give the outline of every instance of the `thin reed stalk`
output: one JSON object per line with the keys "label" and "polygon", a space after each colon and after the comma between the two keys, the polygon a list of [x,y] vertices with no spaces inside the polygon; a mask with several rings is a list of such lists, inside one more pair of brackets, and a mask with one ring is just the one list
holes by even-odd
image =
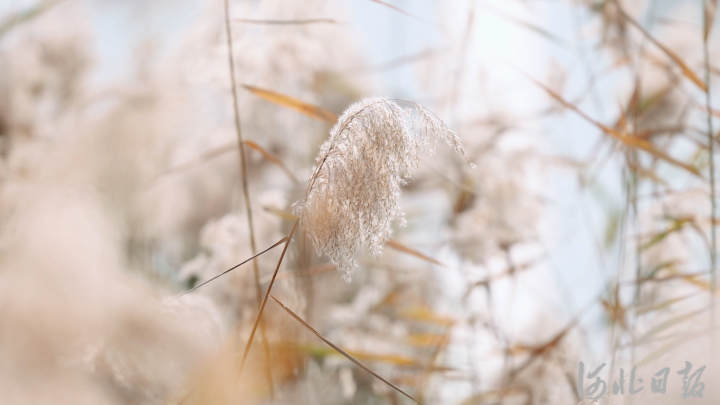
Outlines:
{"label": "thin reed stalk", "polygon": [[705,76],[705,96],[707,124],[707,130],[709,153],[709,167],[710,197],[711,214],[710,229],[711,236],[710,259],[711,263],[710,270],[710,306],[711,328],[714,328],[716,275],[717,257],[717,240],[715,220],[717,214],[716,197],[715,170],[715,141],[712,118],[711,80],[709,54],[709,48],[708,44],[711,20],[709,13],[707,1],[703,1],[703,52]]}
{"label": "thin reed stalk", "polygon": [[[227,43],[228,63],[233,103],[234,122],[237,138],[240,161],[242,190],[245,204],[251,251],[252,255],[255,256],[257,252],[256,239],[254,230],[252,209],[247,176],[247,165],[243,138],[240,119],[239,106],[235,76],[235,68],[233,54],[233,39],[230,18],[230,11],[229,0],[224,0],[224,7],[225,27]],[[260,326],[261,330],[261,335],[266,361],[266,375],[271,394],[274,390],[272,376],[270,351],[265,329],[264,323],[261,322]],[[259,271],[257,260],[253,258],[252,262],[256,296],[259,307],[261,303],[261,292]]]}

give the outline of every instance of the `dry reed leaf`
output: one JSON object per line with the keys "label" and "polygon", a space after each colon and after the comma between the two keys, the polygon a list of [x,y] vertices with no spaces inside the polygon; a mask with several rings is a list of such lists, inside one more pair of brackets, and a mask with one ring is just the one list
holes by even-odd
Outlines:
{"label": "dry reed leaf", "polygon": [[706,272],[688,273],[678,273],[674,267],[671,267],[669,271],[673,274],[667,276],[657,277],[650,277],[650,276],[641,278],[639,282],[651,282],[660,283],[668,281],[676,280],[680,280],[696,286],[709,291],[709,284],[703,281],[696,279],[698,278],[707,276],[709,274]]}
{"label": "dry reed leaf", "polygon": [[599,122],[549,88],[531,77],[527,76],[530,80],[563,106],[569,109],[588,122],[599,129],[606,134],[611,136],[627,146],[643,150],[649,153],[655,157],[673,165],[683,169],[696,176],[702,178],[702,176],[698,169],[686,163],[679,161],[666,153],[658,149],[651,143],[643,139],[619,131]]}
{"label": "dry reed leaf", "polygon": [[632,111],[636,112],[639,115],[641,115],[648,111],[650,108],[658,104],[669,96],[671,92],[676,88],[671,85],[667,85],[655,91],[649,95],[641,99],[638,97]]}
{"label": "dry reed leaf", "polygon": [[639,98],[639,86],[637,82],[636,82],[626,107],[624,108],[620,107],[620,115],[614,126],[615,129],[622,130],[626,127],[627,123],[627,118],[630,113],[636,110],[636,106],[638,102]]}
{"label": "dry reed leaf", "polygon": [[699,333],[686,331],[685,333],[681,333],[679,337],[673,339],[668,343],[662,346],[658,349],[650,353],[636,363],[637,367],[641,367],[659,358],[677,346],[689,343],[690,341],[708,336],[710,331],[702,332]]}
{"label": "dry reed leaf", "polygon": [[381,376],[368,367],[344,350],[327,339],[298,315],[287,307],[278,299],[274,296],[272,296],[274,301],[293,318],[309,330],[320,339],[356,365],[372,375],[393,389],[406,397],[416,403],[420,403],[415,398],[397,386]]}
{"label": "dry reed leaf", "polygon": [[313,118],[325,121],[331,123],[337,121],[338,116],[330,111],[325,110],[320,107],[310,104],[289,96],[273,91],[256,87],[250,85],[244,84],[241,86],[254,94],[266,100],[278,105],[293,109]]}
{"label": "dry reed leaf", "polygon": [[[709,292],[712,288],[709,282],[699,279],[703,277],[709,276],[707,272],[690,273],[683,273],[679,271],[676,268],[672,267],[668,269],[669,275],[665,277],[661,278],[653,279],[652,282],[657,280],[662,281],[667,280],[678,279],[695,286],[701,289]],[[716,288],[716,293],[720,288]]]}
{"label": "dry reed leaf", "polygon": [[676,346],[687,340],[687,337],[682,337],[673,340],[667,343],[656,350],[650,353],[644,357],[638,362],[636,364],[637,368],[643,366],[659,358]]}
{"label": "dry reed leaf", "polygon": [[540,259],[534,259],[521,264],[514,264],[503,271],[499,273],[492,274],[480,280],[473,282],[467,287],[462,299],[466,300],[474,290],[475,288],[482,287],[488,287],[492,283],[507,277],[512,277],[521,272],[531,269]]}
{"label": "dry reed leaf", "polygon": [[420,18],[396,6],[385,1],[381,0],[369,0],[389,8],[406,16],[419,20],[421,20]]}
{"label": "dry reed leaf", "polygon": [[428,262],[434,264],[444,267],[444,264],[435,259],[428,256],[414,249],[400,243],[394,240],[388,240],[385,242],[386,246],[387,246],[398,251],[411,255],[420,259]]}
{"label": "dry reed leaf", "polygon": [[407,287],[401,284],[396,286],[384,295],[382,299],[377,302],[371,309],[370,312],[375,312],[381,310],[383,307],[395,305],[401,297]]}
{"label": "dry reed leaf", "polygon": [[244,140],[243,143],[247,146],[261,153],[265,159],[275,164],[283,170],[294,182],[298,182],[298,180],[282,161],[279,157],[269,152],[253,141],[249,140]]}
{"label": "dry reed leaf", "polygon": [[[413,367],[411,368],[423,367],[422,363],[415,359],[407,356],[392,354],[374,353],[365,351],[351,350],[345,350],[346,353],[358,359],[375,362],[391,364],[395,366],[404,367]],[[343,355],[329,348],[301,345],[300,344],[299,349],[313,356],[322,357],[333,355]],[[449,368],[441,368],[445,371],[449,370]]]}
{"label": "dry reed leaf", "polygon": [[419,386],[424,388],[427,384],[427,382],[431,376],[436,371],[437,367],[435,365],[442,351],[446,349],[450,343],[450,334],[452,330],[452,326],[448,326],[445,331],[440,337],[439,343],[435,346],[431,357],[422,373]]}
{"label": "dry reed leaf", "polygon": [[445,334],[431,333],[410,333],[406,338],[408,344],[418,347],[435,347],[439,346],[443,344],[445,339]]}
{"label": "dry reed leaf", "polygon": [[668,329],[676,325],[686,321],[704,312],[706,309],[700,309],[676,316],[659,324],[652,328],[635,341],[638,345],[646,342],[651,338],[659,333]]}
{"label": "dry reed leaf", "polygon": [[230,142],[230,143],[214,148],[204,152],[199,156],[189,161],[170,168],[160,174],[158,178],[178,172],[190,169],[200,164],[220,156],[226,153],[237,151],[237,142]]}
{"label": "dry reed leaf", "polygon": [[678,219],[674,219],[671,224],[668,228],[656,234],[648,241],[640,246],[640,250],[645,250],[657,244],[662,241],[667,237],[677,231],[681,231],[685,224],[693,220],[689,218],[680,218]]}
{"label": "dry reed leaf", "polygon": [[240,263],[233,266],[219,274],[216,275],[198,284],[189,290],[183,293],[183,295],[190,293],[213,281],[222,276],[253,260],[266,253],[286,241],[288,237],[284,237],[272,245],[260,252],[245,260]]}
{"label": "dry reed leaf", "polygon": [[636,136],[639,138],[647,139],[653,136],[663,134],[671,134],[669,135],[677,134],[685,132],[688,128],[681,126],[670,126],[668,127],[661,127],[638,131],[636,132]]}
{"label": "dry reed leaf", "polygon": [[690,80],[703,91],[707,91],[707,86],[705,82],[685,63],[681,57],[657,40],[640,24],[629,15],[621,8],[618,5],[618,9],[623,18],[636,28],[652,43],[657,47],[677,65],[681,70],[683,75]]}
{"label": "dry reed leaf", "polygon": [[597,298],[596,298],[578,312],[576,316],[568,322],[566,326],[547,341],[538,345],[534,345],[533,355],[529,356],[521,365],[509,372],[509,382],[512,382],[521,372],[529,367],[536,360],[558,347],[567,334],[568,335],[571,330],[577,326],[584,313],[593,308]]}
{"label": "dry reed leaf", "polygon": [[665,186],[670,185],[664,179],[659,176],[653,171],[633,162],[628,162],[628,167],[636,173],[640,177],[649,179],[658,184]]}
{"label": "dry reed leaf", "polygon": [[[202,153],[199,157],[185,163],[180,164],[167,170],[159,175],[158,177],[164,176],[189,169],[230,152],[235,152],[238,148],[237,142],[230,142]],[[278,166],[294,183],[299,181],[280,158],[269,152],[258,144],[250,140],[243,140],[244,145],[260,153],[267,160],[271,163]]]}
{"label": "dry reed leaf", "polygon": [[436,313],[426,306],[420,305],[407,308],[401,311],[398,315],[403,318],[424,323],[439,325],[446,327],[452,326],[456,321],[455,319],[450,317],[441,315]]}
{"label": "dry reed leaf", "polygon": [[694,294],[689,294],[678,297],[672,298],[659,303],[654,303],[639,307],[635,309],[636,314],[641,315],[651,312],[664,309],[674,304],[695,296],[697,295],[693,293]]}
{"label": "dry reed leaf", "polygon": [[293,221],[297,219],[298,217],[290,212],[276,207],[266,205],[261,207],[267,212],[277,216],[285,220]]}
{"label": "dry reed leaf", "polygon": [[[684,281],[688,283],[696,286],[704,290],[708,291],[712,290],[711,283],[701,280],[697,278],[708,274],[698,274],[696,275],[681,275],[680,278]],[[716,292],[718,289],[716,287]]]}
{"label": "dry reed leaf", "polygon": [[526,344],[518,343],[519,344],[514,344],[504,349],[505,353],[511,356],[516,356],[525,355],[533,352],[535,348]]}

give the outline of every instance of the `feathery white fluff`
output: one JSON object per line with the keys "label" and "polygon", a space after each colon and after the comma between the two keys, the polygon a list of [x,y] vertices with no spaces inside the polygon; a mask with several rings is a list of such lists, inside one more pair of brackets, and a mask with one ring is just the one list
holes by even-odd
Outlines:
{"label": "feathery white fluff", "polygon": [[368,248],[371,254],[378,255],[392,231],[391,225],[396,220],[404,221],[404,215],[399,205],[400,189],[419,162],[421,152],[432,152],[440,141],[444,141],[459,153],[465,155],[457,135],[432,113],[416,103],[369,97],[348,107],[331,130],[329,139],[322,145],[316,163],[316,169],[305,200],[297,205],[297,212],[304,228],[318,253],[328,256],[348,280],[358,265],[356,257],[363,248]]}

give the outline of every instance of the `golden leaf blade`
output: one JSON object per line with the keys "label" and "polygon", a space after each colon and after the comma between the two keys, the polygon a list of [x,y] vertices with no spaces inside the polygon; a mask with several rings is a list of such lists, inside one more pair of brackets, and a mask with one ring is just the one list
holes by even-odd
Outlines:
{"label": "golden leaf blade", "polygon": [[530,80],[543,90],[551,97],[566,108],[574,112],[586,121],[599,129],[606,134],[616,139],[627,146],[643,150],[649,153],[655,157],[685,170],[698,177],[703,177],[698,169],[693,166],[678,160],[658,149],[650,142],[635,136],[632,136],[612,128],[596,120],[576,106],[566,100],[554,91],[536,80],[528,76]]}
{"label": "golden leaf blade", "polygon": [[620,13],[623,17],[627,21],[642,33],[645,38],[652,43],[674,62],[681,70],[684,76],[690,80],[703,91],[707,91],[707,84],[698,76],[695,73],[682,59],[682,58],[666,46],[653,37],[644,27],[624,11],[622,8],[618,7]]}
{"label": "golden leaf blade", "polygon": [[414,256],[423,260],[440,266],[445,266],[441,262],[422,253],[414,249],[393,240],[389,240],[386,242],[386,246],[398,251]]}
{"label": "golden leaf blade", "polygon": [[262,154],[265,159],[273,163],[282,169],[293,181],[298,182],[298,179],[294,175],[282,161],[279,157],[269,152],[253,141],[249,140],[244,140],[243,143],[247,146],[257,151]]}
{"label": "golden leaf blade", "polygon": [[439,346],[443,344],[445,340],[445,334],[429,333],[413,333],[408,335],[406,339],[409,344],[413,346],[420,347],[435,347]]}
{"label": "golden leaf blade", "polygon": [[241,86],[259,97],[278,105],[293,109],[313,118],[333,123],[337,120],[338,116],[330,111],[325,110],[320,107],[307,103],[295,98],[273,91],[245,84]]}
{"label": "golden leaf blade", "polygon": [[413,306],[400,312],[399,316],[406,319],[417,321],[425,323],[434,324],[447,327],[451,326],[455,323],[455,319],[435,313],[429,308],[425,306]]}

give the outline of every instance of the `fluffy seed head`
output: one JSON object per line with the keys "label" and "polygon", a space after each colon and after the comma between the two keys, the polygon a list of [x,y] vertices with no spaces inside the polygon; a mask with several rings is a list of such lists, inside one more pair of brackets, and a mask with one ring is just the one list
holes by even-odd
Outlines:
{"label": "fluffy seed head", "polygon": [[420,153],[424,151],[432,152],[441,140],[453,147],[457,152],[464,154],[457,135],[448,129],[440,119],[418,104],[381,98],[370,98],[359,101],[347,108],[330,132],[330,137],[321,147],[316,163],[315,171],[305,200],[296,207],[300,220],[318,253],[328,256],[348,280],[357,266],[357,254],[365,247],[375,256],[381,252],[383,244],[391,234],[391,225],[396,220],[404,221],[404,215],[399,206],[400,188],[410,176],[412,169],[417,167]]}

